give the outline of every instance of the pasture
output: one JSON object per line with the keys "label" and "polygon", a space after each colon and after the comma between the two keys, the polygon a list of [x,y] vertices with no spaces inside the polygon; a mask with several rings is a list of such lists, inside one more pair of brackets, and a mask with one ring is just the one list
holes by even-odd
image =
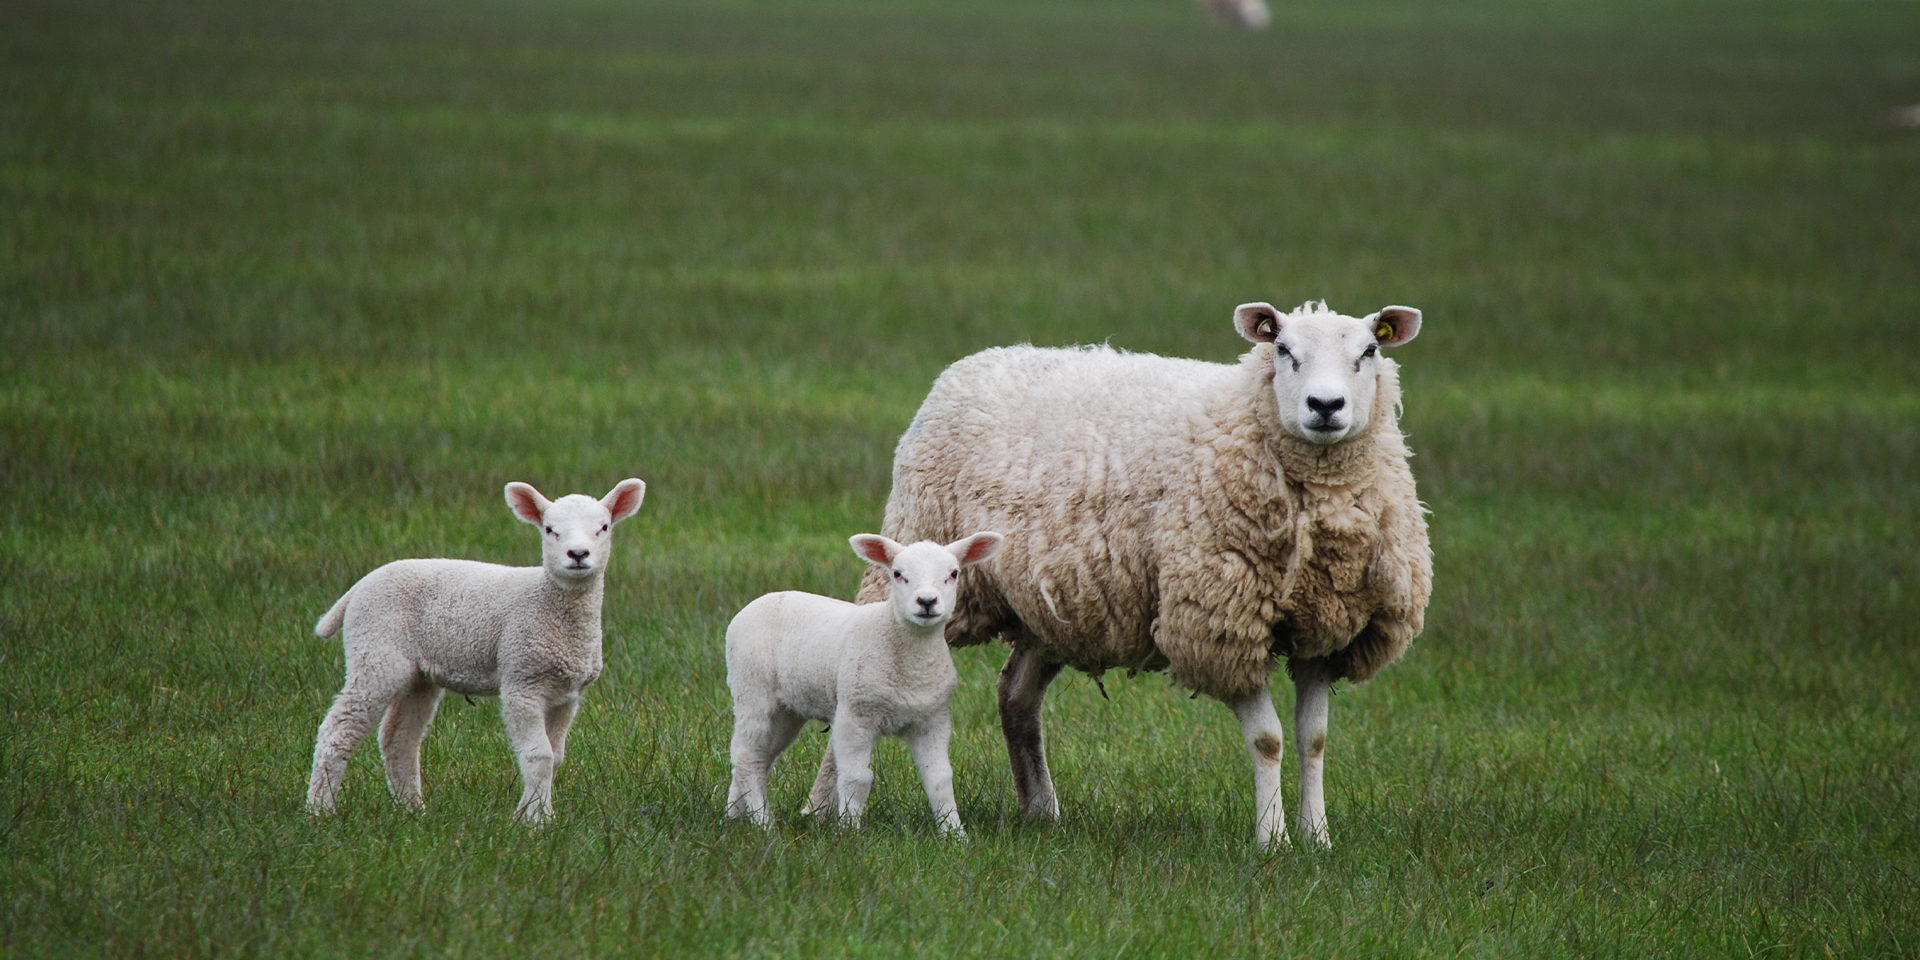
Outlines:
{"label": "pasture", "polygon": [[[382,0],[8,0],[0,26],[0,956],[1209,956],[1920,956],[1920,133],[1893,120],[1920,97],[1920,6],[1903,1],[1277,2],[1267,32],[1216,29],[1186,0]],[[1240,352],[1232,306],[1315,298],[1355,315],[1400,302],[1426,311],[1420,339],[1399,349],[1415,472],[1431,512],[1436,588],[1425,632],[1400,664],[1334,697],[1326,786],[1334,850],[1255,850],[1249,766],[1231,713],[1153,677],[1063,675],[1046,710],[1061,822],[1019,823],[992,703],[1001,647],[959,649],[953,760],[967,844],[939,841],[905,749],[885,744],[863,832],[809,827],[795,816],[825,738],[809,731],[774,775],[774,831],[721,824],[730,722],[720,637],[738,607],[774,588],[850,595],[862,570],[845,537],[878,527],[893,443],[943,366],[991,344],[1092,342],[1227,362]],[[313,621],[363,572],[403,555],[536,563],[537,539],[501,502],[506,481],[598,495],[629,474],[649,483],[607,573],[606,672],[587,694],[545,828],[510,821],[519,784],[494,702],[448,697],[425,745],[425,813],[395,809],[370,743],[354,757],[336,818],[301,812],[315,729],[342,677],[339,641],[313,638]]]}

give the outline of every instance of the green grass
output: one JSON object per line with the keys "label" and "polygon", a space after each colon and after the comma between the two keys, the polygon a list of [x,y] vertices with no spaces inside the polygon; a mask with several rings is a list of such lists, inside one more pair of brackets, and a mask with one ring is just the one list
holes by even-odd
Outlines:
{"label": "green grass", "polygon": [[[134,956],[617,954],[1063,956],[1920,956],[1920,349],[1920,135],[1889,120],[1920,97],[1920,8],[1901,2],[1284,3],[1264,34],[1217,31],[1182,0],[691,2],[22,0],[0,14],[0,954]],[[1437,583],[1426,632],[1402,664],[1335,698],[1328,791],[1333,852],[1253,850],[1249,767],[1229,712],[1152,677],[1056,683],[1046,720],[1066,818],[1049,828],[1018,823],[991,703],[999,650],[960,650],[954,758],[968,845],[937,840],[904,749],[885,746],[867,830],[723,827],[728,717],[720,634],[738,606],[772,588],[848,594],[860,571],[843,538],[878,524],[893,441],[944,364],[990,344],[1092,342],[1227,361],[1233,304],[1317,298],[1353,314],[1398,301],[1426,311],[1423,337],[1401,351],[1416,472],[1431,509]],[[449,699],[426,744],[426,813],[394,810],[371,748],[354,759],[338,818],[314,822],[300,811],[314,730],[341,676],[339,648],[310,625],[353,579],[388,558],[441,554],[528,564],[535,542],[499,500],[506,480],[598,494],[631,473],[649,481],[648,504],[620,531],[608,588],[608,671],[590,693],[546,829],[511,824],[518,783],[492,702]],[[808,733],[774,780],[782,810],[797,808],[825,738]]]}

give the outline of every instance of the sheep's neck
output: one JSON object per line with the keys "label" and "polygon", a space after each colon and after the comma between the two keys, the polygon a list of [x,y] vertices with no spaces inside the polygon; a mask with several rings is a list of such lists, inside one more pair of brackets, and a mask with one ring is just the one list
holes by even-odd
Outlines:
{"label": "sheep's neck", "polygon": [[579,627],[589,627],[597,631],[601,621],[604,592],[604,579],[598,576],[593,577],[584,583],[563,583],[549,576],[546,580],[545,601],[551,611],[570,624]]}

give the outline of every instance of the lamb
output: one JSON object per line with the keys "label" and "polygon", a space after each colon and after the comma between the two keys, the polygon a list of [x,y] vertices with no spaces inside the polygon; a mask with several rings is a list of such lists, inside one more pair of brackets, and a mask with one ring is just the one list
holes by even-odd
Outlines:
{"label": "lamb", "polygon": [[726,662],[736,721],[731,744],[732,776],[725,816],[771,826],[767,776],[774,761],[790,746],[808,719],[830,721],[830,735],[822,782],[813,792],[807,810],[817,816],[836,810],[841,822],[858,827],[872,782],[871,752],[880,735],[903,736],[917,764],[939,831],[948,836],[965,837],[954,796],[948,751],[951,729],[949,706],[958,679],[944,636],[963,567],[979,563],[996,554],[1003,538],[986,530],[943,545],[928,541],[905,546],[884,536],[861,534],[849,539],[854,550],[889,587],[891,602],[862,605],[799,591],[773,592],[751,602],[731,621],[726,634]]}
{"label": "lamb", "polygon": [[351,587],[315,625],[322,638],[342,632],[347,678],[318,732],[306,803],[311,814],[332,814],[350,755],[383,711],[379,740],[390,792],[403,808],[423,808],[419,766],[421,741],[446,689],[469,695],[497,695],[525,788],[515,814],[524,823],[552,818],[551,780],[564,759],[568,733],[587,687],[602,672],[602,600],[613,525],[636,513],[644,497],[645,483],[630,477],[601,499],[575,493],[551,502],[528,483],[507,483],[504,498],[517,517],[542,529],[543,565],[518,568],[456,559],[404,559],[378,567]]}
{"label": "lamb", "polygon": [[[947,635],[954,647],[1005,638],[1012,650],[999,679],[998,706],[1020,807],[1029,818],[1058,818],[1058,802],[1045,758],[1040,712],[1047,685],[1068,665],[1099,678],[1107,669],[1167,670],[1175,682],[1228,704],[1239,721],[1255,770],[1256,840],[1265,847],[1288,841],[1279,786],[1282,733],[1268,688],[1268,672],[1284,657],[1296,691],[1294,723],[1301,782],[1297,828],[1320,846],[1331,846],[1321,793],[1329,698],[1335,680],[1363,681],[1400,656],[1421,629],[1432,580],[1426,522],[1397,422],[1400,393],[1397,365],[1378,352],[1414,339],[1421,311],[1396,305],[1357,319],[1311,301],[1286,314],[1263,302],[1236,307],[1234,328],[1254,346],[1235,365],[1126,353],[1104,347],[991,349],[960,360],[943,372],[898,443],[882,532],[893,538],[938,538],[988,526],[1007,535],[1002,558],[963,584]],[[859,599],[875,598],[885,582],[868,571]]]}

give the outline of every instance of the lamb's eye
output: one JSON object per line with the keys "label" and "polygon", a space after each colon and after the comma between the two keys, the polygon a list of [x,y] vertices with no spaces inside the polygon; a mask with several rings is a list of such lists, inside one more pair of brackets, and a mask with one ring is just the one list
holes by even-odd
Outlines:
{"label": "lamb's eye", "polygon": [[950,571],[947,581],[950,582],[957,581],[958,569]]}
{"label": "lamb's eye", "polygon": [[603,524],[599,532],[603,534],[607,532],[610,528],[610,524]]}
{"label": "lamb's eye", "polygon": [[898,581],[904,583],[907,579],[904,574],[897,570],[893,570],[892,573],[893,578]]}
{"label": "lamb's eye", "polygon": [[544,529],[546,534],[550,536],[557,536],[554,530],[551,526],[546,526]]}

